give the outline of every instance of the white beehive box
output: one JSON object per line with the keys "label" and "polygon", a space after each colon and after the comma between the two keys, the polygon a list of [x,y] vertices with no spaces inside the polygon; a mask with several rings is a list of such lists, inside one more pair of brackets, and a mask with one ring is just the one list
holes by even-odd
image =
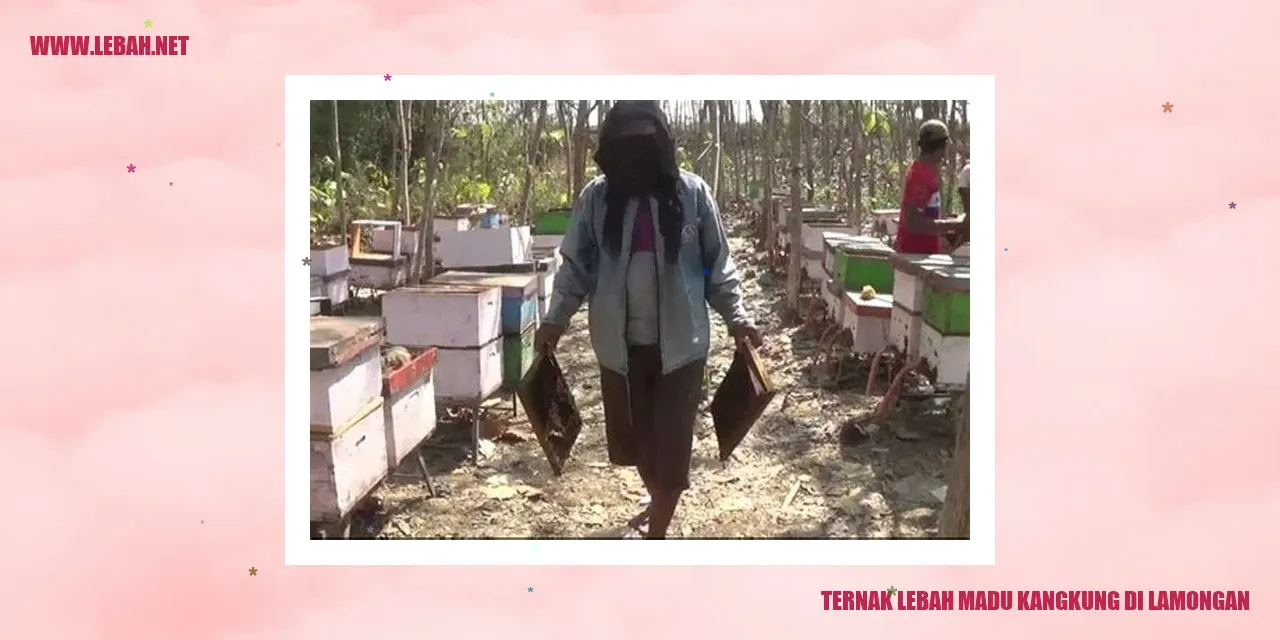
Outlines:
{"label": "white beehive box", "polygon": [[[389,254],[393,253],[395,230],[383,227],[373,229],[369,241],[369,245],[373,252]],[[401,231],[400,254],[405,255],[413,255],[417,250],[420,233],[416,227],[403,227]]]}
{"label": "white beehive box", "polygon": [[379,347],[383,334],[381,321],[377,318],[316,316],[311,318],[310,422],[312,433],[331,433],[346,424],[373,399],[380,396],[382,381]]}
{"label": "white beehive box", "polygon": [[806,223],[802,228],[803,239],[805,244],[803,268],[805,273],[810,280],[821,281],[828,277],[825,267],[826,239],[851,239],[855,237],[853,229],[843,224],[814,224]]}
{"label": "white beehive box", "polygon": [[927,323],[922,323],[920,330],[920,349],[922,359],[936,370],[934,385],[940,389],[949,390],[963,388],[969,368],[969,337],[960,335],[944,336]]}
{"label": "white beehive box", "polygon": [[362,257],[351,258],[352,265],[350,280],[350,284],[358,288],[364,288],[388,291],[402,286],[407,282],[408,266],[408,261],[407,257],[393,258]]}
{"label": "white beehive box", "polygon": [[914,313],[899,304],[895,298],[890,319],[890,340],[893,346],[909,358],[914,357],[919,353],[922,318],[920,313]]}
{"label": "white beehive box", "polygon": [[440,348],[437,353],[435,385],[435,392],[437,397],[460,402],[478,401],[488,397],[502,386],[503,377],[502,339],[499,335],[483,346],[468,348]]}
{"label": "white beehive box", "polygon": [[312,432],[310,469],[311,485],[310,521],[330,523],[340,521],[386,476],[388,465],[382,396],[377,396],[365,404],[350,422],[331,432]]}
{"label": "white beehive box", "polygon": [[844,292],[844,312],[842,320],[843,326],[848,329],[853,337],[852,350],[856,353],[878,353],[890,344],[890,324],[893,306],[893,297],[887,294],[878,294],[869,300],[863,300],[859,292]]}
{"label": "white beehive box", "polygon": [[563,241],[564,235],[533,235],[531,241],[531,245],[534,250],[554,250],[558,255],[558,250]]}
{"label": "white beehive box", "polygon": [[474,229],[464,232],[438,234],[441,240],[437,245],[436,255],[443,267],[447,269],[528,263],[532,260],[532,243],[529,226]]}
{"label": "white beehive box", "polygon": [[948,266],[956,263],[956,257],[944,254],[895,254],[891,259],[894,266],[894,288],[895,304],[902,306],[910,312],[918,314],[924,310],[925,286],[923,275],[925,270],[941,266]]}
{"label": "white beehive box", "polygon": [[436,218],[433,223],[433,229],[437,235],[443,232],[456,232],[467,231],[471,229],[471,224],[469,218],[463,217],[461,218]]}
{"label": "white beehive box", "polygon": [[833,322],[838,325],[843,326],[844,306],[844,294],[842,285],[838,282],[831,279],[826,279],[820,288],[820,293],[826,309],[829,315],[833,318]]}
{"label": "white beehive box", "polygon": [[310,280],[310,295],[313,301],[317,298],[327,299],[334,310],[341,307],[349,298],[350,282],[350,271],[344,271],[325,276],[312,276]]}
{"label": "white beehive box", "polygon": [[433,348],[421,351],[407,364],[398,369],[385,373],[382,392],[384,400],[383,408],[386,431],[387,459],[390,467],[394,468],[411,452],[433,433],[437,424],[434,373],[438,351]]}
{"label": "white beehive box", "polygon": [[432,346],[454,348],[487,345],[501,335],[502,322],[501,309],[501,288],[496,286],[425,284],[403,287],[385,293],[382,297],[382,313],[386,323],[388,343],[409,347],[424,348]]}
{"label": "white beehive box", "polygon": [[331,245],[327,246],[312,247],[310,251],[310,275],[323,278],[349,270],[348,251],[346,245]]}

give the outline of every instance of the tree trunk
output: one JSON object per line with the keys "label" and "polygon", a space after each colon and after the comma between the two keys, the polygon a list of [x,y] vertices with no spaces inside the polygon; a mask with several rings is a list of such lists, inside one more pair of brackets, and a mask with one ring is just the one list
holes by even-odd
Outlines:
{"label": "tree trunk", "polygon": [[950,480],[940,518],[939,536],[945,538],[969,539],[970,533],[970,454],[969,449],[970,419],[970,397],[969,380],[967,379],[960,409],[957,413],[955,450]]}
{"label": "tree trunk", "polygon": [[424,197],[424,206],[419,216],[417,248],[411,261],[409,279],[411,284],[418,284],[433,277],[435,264],[434,255],[434,216],[437,187],[437,176],[449,123],[447,111],[449,104],[443,101],[428,101],[425,117],[426,131],[435,133],[429,136],[426,144],[425,173],[426,193]]}
{"label": "tree trunk", "polygon": [[333,123],[333,135],[335,178],[336,189],[335,196],[339,234],[339,238],[343,245],[347,244],[348,225],[349,223],[346,210],[343,180],[343,171],[342,152],[339,129],[339,120],[338,101],[334,99],[332,103]]}
{"label": "tree trunk", "polygon": [[763,206],[765,218],[764,231],[765,251],[766,255],[772,257],[775,253],[777,247],[776,232],[776,213],[774,209],[774,196],[775,186],[774,182],[775,148],[778,115],[777,102],[762,100],[761,104],[763,132],[765,151],[762,163],[764,198]]}
{"label": "tree trunk", "polygon": [[722,137],[720,104],[719,101],[709,101],[709,117],[714,125],[713,134],[714,153],[713,160],[712,193],[716,201],[719,202],[719,187],[722,168]]}
{"label": "tree trunk", "polygon": [[789,253],[789,262],[787,274],[787,300],[790,308],[799,314],[799,296],[801,284],[801,268],[804,250],[801,227],[801,213],[803,206],[801,187],[803,171],[804,142],[803,137],[803,115],[805,107],[805,100],[790,101],[791,154],[791,209],[788,215]]}
{"label": "tree trunk", "polygon": [[572,172],[572,182],[573,186],[570,196],[572,201],[585,185],[585,172],[587,160],[588,141],[587,136],[587,125],[590,114],[594,107],[591,101],[579,100],[574,123],[572,150],[573,161]]}
{"label": "tree trunk", "polygon": [[541,167],[541,138],[547,107],[547,101],[533,101],[533,108],[536,112],[534,116],[528,140],[526,165],[522,191],[520,211],[520,220],[522,225],[528,225],[532,218],[531,209],[534,190],[534,180]]}
{"label": "tree trunk", "polygon": [[411,106],[407,106],[405,101],[396,101],[397,122],[400,134],[399,145],[400,154],[399,159],[399,169],[396,186],[400,194],[399,198],[403,222],[406,227],[412,224],[408,190],[409,180],[409,157],[411,146],[411,141],[409,129],[409,119],[411,112]]}
{"label": "tree trunk", "polygon": [[556,105],[557,114],[560,126],[564,133],[563,142],[565,157],[565,163],[566,189],[569,202],[574,202],[578,192],[574,188],[574,146],[572,129],[566,102],[557,100]]}

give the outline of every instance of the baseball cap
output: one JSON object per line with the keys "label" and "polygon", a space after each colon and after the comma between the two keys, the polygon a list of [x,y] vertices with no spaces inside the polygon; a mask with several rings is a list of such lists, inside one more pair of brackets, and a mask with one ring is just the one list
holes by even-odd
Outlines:
{"label": "baseball cap", "polygon": [[949,140],[949,132],[947,127],[941,120],[927,120],[921,124],[918,130],[918,143],[923,144]]}

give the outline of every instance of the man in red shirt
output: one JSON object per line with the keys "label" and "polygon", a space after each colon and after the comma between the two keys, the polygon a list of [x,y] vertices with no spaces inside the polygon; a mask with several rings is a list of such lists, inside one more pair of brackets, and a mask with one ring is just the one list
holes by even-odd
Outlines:
{"label": "man in red shirt", "polygon": [[940,167],[945,155],[950,135],[945,124],[937,120],[929,120],[920,125],[917,142],[920,153],[907,172],[895,248],[899,253],[930,254],[943,252],[942,236],[962,230],[964,219],[943,219],[941,210]]}

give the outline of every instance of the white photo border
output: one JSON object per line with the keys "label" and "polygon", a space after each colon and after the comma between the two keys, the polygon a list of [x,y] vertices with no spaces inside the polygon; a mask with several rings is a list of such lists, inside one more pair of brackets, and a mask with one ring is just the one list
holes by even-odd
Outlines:
{"label": "white photo border", "polygon": [[[363,76],[285,76],[285,230],[284,277],[287,315],[284,319],[285,345],[285,563],[289,565],[694,565],[809,566],[832,565],[993,565],[995,560],[994,422],[995,418],[995,259],[997,252],[994,215],[994,76],[920,75],[821,76],[425,76],[379,74]],[[309,245],[309,182],[310,100],[468,100],[575,99],[774,100],[967,100],[969,108],[971,163],[980,170],[973,174],[972,203],[979,216],[973,221],[972,286],[971,373],[971,536],[969,540],[788,539],[784,540],[311,540],[309,522],[309,453],[300,436],[300,426],[308,423],[309,377],[299,363],[308,361],[309,321],[304,302],[309,297],[309,274],[299,265]]]}

